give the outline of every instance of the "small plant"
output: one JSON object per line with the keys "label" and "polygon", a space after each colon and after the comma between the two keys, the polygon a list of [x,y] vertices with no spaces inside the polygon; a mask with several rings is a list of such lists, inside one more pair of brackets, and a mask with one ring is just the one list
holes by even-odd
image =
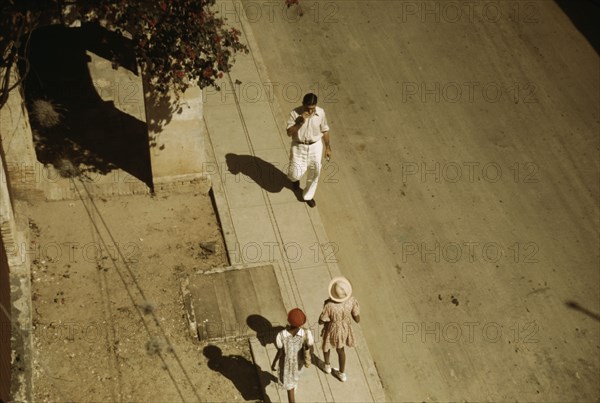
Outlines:
{"label": "small plant", "polygon": [[31,111],[31,118],[42,128],[48,129],[54,127],[61,123],[63,116],[60,112],[63,108],[49,100],[37,99],[32,102]]}
{"label": "small plant", "polygon": [[76,177],[80,174],[80,169],[68,158],[63,156],[58,158],[55,164],[56,169],[61,177],[69,178]]}
{"label": "small plant", "polygon": [[138,305],[138,306],[142,311],[145,314],[149,314],[153,312],[154,312],[155,308],[153,304],[147,301],[144,301],[144,302]]}
{"label": "small plant", "polygon": [[147,342],[146,345],[146,349],[149,355],[159,354],[161,352],[162,348],[160,340],[159,341],[157,338],[153,338]]}

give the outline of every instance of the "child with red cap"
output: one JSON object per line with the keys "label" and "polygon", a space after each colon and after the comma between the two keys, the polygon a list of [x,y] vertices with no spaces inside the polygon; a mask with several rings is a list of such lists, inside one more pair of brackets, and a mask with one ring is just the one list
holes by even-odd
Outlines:
{"label": "child with red cap", "polygon": [[278,333],[276,337],[275,343],[278,350],[272,364],[272,370],[276,371],[276,364],[279,362],[280,379],[288,394],[288,401],[291,403],[295,402],[295,391],[298,385],[299,375],[304,364],[304,358],[303,349],[310,349],[311,355],[313,350],[314,340],[311,330],[301,328],[306,322],[306,317],[303,311],[298,308],[294,308],[288,314],[288,324],[287,328]]}

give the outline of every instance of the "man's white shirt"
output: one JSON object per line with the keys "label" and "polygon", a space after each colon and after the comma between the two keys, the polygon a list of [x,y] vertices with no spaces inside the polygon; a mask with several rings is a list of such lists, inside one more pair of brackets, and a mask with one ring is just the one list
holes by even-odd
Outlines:
{"label": "man's white shirt", "polygon": [[[317,106],[314,113],[306,119],[303,125],[299,128],[297,136],[294,140],[302,142],[315,142],[321,139],[323,131],[324,132],[330,131],[324,109]],[[303,108],[299,107],[291,111],[287,124],[287,128],[294,126],[297,118],[301,116]]]}

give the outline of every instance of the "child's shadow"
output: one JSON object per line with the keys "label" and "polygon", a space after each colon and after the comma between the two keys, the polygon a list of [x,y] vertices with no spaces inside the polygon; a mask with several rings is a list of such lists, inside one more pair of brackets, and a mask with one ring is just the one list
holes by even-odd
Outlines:
{"label": "child's shadow", "polygon": [[[277,383],[277,378],[269,372],[263,371],[259,367],[240,355],[232,355],[224,356],[220,348],[213,345],[207,345],[203,350],[204,355],[208,358],[208,367],[212,370],[218,372],[231,381],[241,394],[243,398],[248,401],[269,401],[264,389],[260,385],[267,385],[272,381]],[[258,373],[259,383],[256,377]]]}
{"label": "child's shadow", "polygon": [[256,332],[256,336],[262,346],[266,346],[269,344],[274,344],[277,334],[281,331],[285,329],[285,327],[279,325],[273,326],[270,321],[261,315],[254,314],[247,317],[247,324],[250,328]]}
{"label": "child's shadow", "polygon": [[321,371],[325,373],[325,362],[320,358],[313,352],[311,354],[311,363],[321,370]]}

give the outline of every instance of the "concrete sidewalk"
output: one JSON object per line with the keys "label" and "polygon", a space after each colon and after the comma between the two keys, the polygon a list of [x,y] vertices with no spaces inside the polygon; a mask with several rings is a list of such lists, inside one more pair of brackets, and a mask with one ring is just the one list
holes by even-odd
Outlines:
{"label": "concrete sidewalk", "polygon": [[[317,320],[327,293],[327,286],[331,278],[342,274],[335,260],[335,245],[328,242],[318,211],[318,206],[312,209],[297,199],[285,178],[290,142],[285,133],[284,125],[287,113],[281,111],[273,97],[266,92],[263,83],[269,82],[257,45],[237,1],[219,1],[219,10],[228,10],[228,23],[240,30],[251,51],[248,55],[237,56],[233,72],[221,81],[222,92],[205,91],[204,115],[209,166],[204,171],[211,175],[216,204],[223,231],[231,265],[266,263],[273,264],[286,310],[299,306],[307,313],[308,323],[320,345]],[[347,382],[343,383],[333,376],[325,374],[314,365],[303,372],[296,397],[298,401],[384,401],[385,397],[377,372],[359,326],[354,324],[358,347],[347,350]],[[268,371],[275,353],[275,345],[262,346],[256,338],[251,343],[255,363],[264,371]],[[286,392],[278,385],[271,383],[265,387],[267,401],[287,401]],[[266,318],[273,324],[285,324],[286,317]],[[332,353],[332,366],[337,367],[337,355]],[[323,358],[322,350],[317,344],[316,355]]]}

